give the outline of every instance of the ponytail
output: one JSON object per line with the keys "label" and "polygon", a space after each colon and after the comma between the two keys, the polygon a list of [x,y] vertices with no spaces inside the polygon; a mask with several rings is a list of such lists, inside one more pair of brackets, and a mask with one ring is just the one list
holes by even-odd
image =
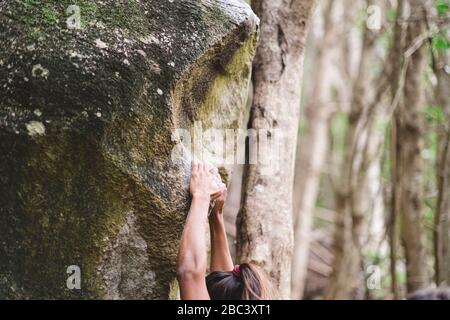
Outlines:
{"label": "ponytail", "polygon": [[249,263],[244,263],[239,266],[239,276],[243,284],[242,300],[264,300],[271,299],[272,295],[270,291],[268,282],[262,270],[257,266],[253,264]]}
{"label": "ponytail", "polygon": [[264,273],[259,267],[251,263],[245,263],[235,266],[233,270],[228,272],[213,272],[206,277],[206,283],[209,295],[212,300],[267,300],[273,298],[272,290]]}

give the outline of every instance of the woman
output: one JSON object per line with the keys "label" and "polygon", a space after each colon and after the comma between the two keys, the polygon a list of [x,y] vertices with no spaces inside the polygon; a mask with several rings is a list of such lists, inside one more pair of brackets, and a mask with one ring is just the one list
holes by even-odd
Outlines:
{"label": "woman", "polygon": [[[182,300],[189,300],[193,299],[200,300],[212,299],[227,300],[257,300],[270,298],[267,288],[267,282],[258,267],[249,263],[234,266],[230,253],[223,219],[222,210],[226,196],[226,190],[216,169],[206,164],[193,164],[190,186],[190,191],[192,198],[191,206],[187,218],[180,244],[178,266],[178,278]],[[211,200],[216,200],[210,216],[209,221],[211,240],[211,256],[210,273],[205,280],[207,265],[207,253],[205,237],[209,206]]]}

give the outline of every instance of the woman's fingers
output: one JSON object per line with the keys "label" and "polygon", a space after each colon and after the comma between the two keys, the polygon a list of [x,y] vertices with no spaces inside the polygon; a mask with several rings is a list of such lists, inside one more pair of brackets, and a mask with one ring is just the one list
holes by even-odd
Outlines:
{"label": "woman's fingers", "polygon": [[215,173],[214,176],[216,180],[220,183],[222,183],[222,178],[219,173]]}
{"label": "woman's fingers", "polygon": [[217,198],[221,196],[226,187],[222,180],[217,168],[209,164],[195,161],[192,165],[191,191],[195,189],[196,190],[200,190],[205,193],[210,195],[211,199]]}
{"label": "woman's fingers", "polygon": [[221,184],[216,190],[213,194],[215,196],[221,197],[222,195],[226,194],[227,190],[226,185],[222,183]]}
{"label": "woman's fingers", "polygon": [[206,172],[209,174],[216,175],[220,177],[218,170],[218,168],[207,163],[197,162],[193,162],[192,167],[193,170],[199,171]]}
{"label": "woman's fingers", "polygon": [[211,174],[215,175],[219,175],[218,170],[218,168],[214,166],[211,166],[211,169],[209,170]]}
{"label": "woman's fingers", "polygon": [[209,176],[211,173],[211,166],[207,163],[205,163],[204,166],[204,170]]}
{"label": "woman's fingers", "polygon": [[211,200],[213,200],[217,199],[221,197],[223,193],[223,190],[220,190],[212,194],[211,195]]}

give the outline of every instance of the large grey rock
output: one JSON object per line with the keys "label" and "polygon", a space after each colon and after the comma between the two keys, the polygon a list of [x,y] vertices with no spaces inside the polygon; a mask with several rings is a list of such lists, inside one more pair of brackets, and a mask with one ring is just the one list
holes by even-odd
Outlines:
{"label": "large grey rock", "polygon": [[[176,292],[175,272],[179,239],[188,206],[189,152],[177,161],[171,161],[171,153],[176,142],[171,139],[174,128],[191,129],[195,120],[203,121],[204,127],[235,128],[241,125],[257,35],[258,20],[247,5],[239,0],[130,0],[76,1],[80,6],[82,29],[69,29],[66,20],[73,12],[65,12],[73,0],[5,0],[0,3],[0,298],[91,298],[136,299],[169,298]],[[78,265],[81,270],[81,290],[69,289],[66,284],[67,266]]]}

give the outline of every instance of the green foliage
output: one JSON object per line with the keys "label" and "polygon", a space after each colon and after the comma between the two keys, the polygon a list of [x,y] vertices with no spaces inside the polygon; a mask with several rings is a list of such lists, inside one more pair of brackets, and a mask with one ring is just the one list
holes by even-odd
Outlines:
{"label": "green foliage", "polygon": [[48,7],[44,7],[42,10],[43,15],[48,22],[51,23],[58,23],[59,21],[59,15],[60,15],[55,9]]}
{"label": "green foliage", "polygon": [[368,262],[370,262],[370,264],[378,264],[381,259],[384,258],[382,254],[377,250],[368,250],[363,253]]}
{"label": "green foliage", "polygon": [[445,119],[445,115],[443,110],[441,106],[430,105],[425,109],[426,119],[428,123],[442,123]]}
{"label": "green foliage", "polygon": [[[446,50],[450,49],[450,40],[447,33],[448,30],[445,29],[434,35],[432,40],[433,48],[437,50],[442,50],[446,51]],[[448,14],[449,12],[450,4],[450,0],[435,0],[436,7],[439,14],[444,15]]]}
{"label": "green foliage", "polygon": [[438,141],[437,134],[435,130],[433,125],[428,125],[425,135],[425,145],[422,151],[422,158],[427,162],[426,166],[429,173],[428,177],[434,177],[434,168],[435,162],[437,158],[438,146]]}
{"label": "green foliage", "polygon": [[96,3],[92,1],[88,1],[84,0],[80,1],[81,0],[77,1],[74,1],[74,5],[75,4],[80,6],[80,9],[81,25],[84,29],[91,21],[95,20],[98,12],[98,8]]}
{"label": "green foliage", "polygon": [[444,15],[448,13],[449,11],[450,5],[450,1],[448,0],[435,0],[436,7],[439,13],[439,14]]}
{"label": "green foliage", "polygon": [[[438,32],[437,34],[433,35],[433,46],[435,49],[442,50],[446,50],[450,48],[450,40],[448,36],[448,30],[444,28],[444,29]],[[436,7],[438,12],[442,15],[446,15],[449,13],[450,1],[450,0],[435,0]]]}
{"label": "green foliage", "polygon": [[348,124],[348,118],[345,112],[338,112],[333,118],[331,124],[331,134],[333,141],[333,146],[335,151],[342,155],[344,154],[346,148],[345,144],[345,140]]}
{"label": "green foliage", "polygon": [[[384,140],[384,147],[383,145],[384,150],[382,159],[381,164],[381,170],[382,178],[389,180],[391,177],[393,162],[390,156],[391,140],[392,139],[386,138]],[[386,129],[385,137],[390,137],[392,133],[392,125],[391,127],[390,123]]]}
{"label": "green foliage", "polygon": [[357,28],[361,33],[366,27],[367,17],[367,13],[365,12],[361,12],[356,16],[355,21],[355,23]]}
{"label": "green foliage", "polygon": [[397,18],[397,12],[396,8],[392,7],[387,10],[387,17],[388,19],[393,21],[394,20]]}
{"label": "green foliage", "polygon": [[[397,276],[397,280],[400,285],[406,283],[406,270],[399,270],[396,272]],[[404,262],[403,263],[404,265]]]}
{"label": "green foliage", "polygon": [[434,196],[427,196],[429,197],[425,197],[425,213],[424,217],[425,219],[426,225],[433,226],[434,222],[434,218],[435,204],[436,197]]}
{"label": "green foliage", "polygon": [[433,47],[436,49],[441,50],[445,50],[450,49],[450,41],[444,37],[440,36],[436,36],[438,37],[433,38]]}
{"label": "green foliage", "polygon": [[393,45],[393,34],[391,30],[387,30],[387,31],[380,33],[379,38],[378,36],[376,40],[383,48],[387,49],[391,49]]}

